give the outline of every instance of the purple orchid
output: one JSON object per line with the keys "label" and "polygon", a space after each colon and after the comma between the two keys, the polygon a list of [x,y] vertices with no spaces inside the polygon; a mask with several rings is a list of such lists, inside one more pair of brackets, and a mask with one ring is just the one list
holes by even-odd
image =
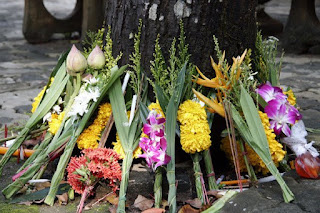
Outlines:
{"label": "purple orchid", "polygon": [[289,108],[290,109],[287,108],[285,104],[281,104],[279,101],[275,100],[271,100],[265,108],[265,112],[271,120],[270,123],[270,127],[275,130],[274,131],[276,135],[280,135],[282,131],[286,136],[290,136],[291,134],[290,128],[289,128],[288,124],[294,124],[296,120],[297,117],[296,112]]}
{"label": "purple orchid", "polygon": [[149,138],[144,137],[140,138],[139,145],[144,152],[145,153],[139,156],[145,158],[148,165],[151,168],[155,171],[157,167],[167,164],[172,158],[166,154],[167,144],[164,131],[165,118],[162,118],[160,114],[157,114],[156,110],[151,110],[149,114],[147,119],[147,123],[143,127],[143,131]]}
{"label": "purple orchid", "polygon": [[259,86],[256,90],[257,93],[267,102],[271,101],[272,100],[286,100],[287,98],[288,97],[284,94],[283,93],[281,88],[277,87],[273,87],[270,82],[266,82],[268,83]]}

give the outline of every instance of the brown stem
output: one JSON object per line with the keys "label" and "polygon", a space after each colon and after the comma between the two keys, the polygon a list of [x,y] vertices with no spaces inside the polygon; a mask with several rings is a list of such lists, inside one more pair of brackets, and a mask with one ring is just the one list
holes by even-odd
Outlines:
{"label": "brown stem", "polygon": [[105,128],[103,132],[98,146],[99,148],[103,148],[104,147],[110,133],[112,127],[114,123],[114,121],[113,114],[111,114],[109,118]]}

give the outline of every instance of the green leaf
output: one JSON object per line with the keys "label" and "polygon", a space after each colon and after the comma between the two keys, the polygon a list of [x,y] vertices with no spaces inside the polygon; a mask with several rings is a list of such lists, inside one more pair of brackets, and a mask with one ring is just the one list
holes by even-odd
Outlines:
{"label": "green leaf", "polygon": [[157,97],[162,110],[163,110],[164,113],[166,113],[166,111],[168,104],[169,100],[168,99],[164,93],[161,87],[156,83],[155,84],[155,92]]}
{"label": "green leaf", "polygon": [[[16,198],[11,200],[10,203],[19,203],[29,201],[37,201],[41,200],[46,197],[47,193],[48,195],[49,188],[44,188],[44,189],[34,192],[30,194],[28,194],[22,195]],[[65,183],[61,184],[60,183],[59,188],[57,194],[62,194],[69,191],[70,187],[71,188],[69,184]]]}
{"label": "green leaf", "polygon": [[127,113],[124,100],[123,94],[122,92],[120,79],[118,79],[113,85],[110,89],[109,92],[110,103],[111,103],[116,127],[122,146],[125,152],[129,149],[128,145],[129,123],[127,116]]}
{"label": "green leaf", "polygon": [[[257,109],[253,101],[253,100],[246,90],[241,86],[241,90],[240,103],[251,134],[253,138],[258,144],[261,149],[264,149],[270,153],[269,148],[269,146],[267,138]],[[270,158],[271,160],[271,155]]]}

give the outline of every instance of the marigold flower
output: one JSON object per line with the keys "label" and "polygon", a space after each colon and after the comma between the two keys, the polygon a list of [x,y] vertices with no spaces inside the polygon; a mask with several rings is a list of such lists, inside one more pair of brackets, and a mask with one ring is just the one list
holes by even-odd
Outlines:
{"label": "marigold flower", "polygon": [[63,119],[65,115],[65,112],[63,112],[58,115],[55,113],[54,112],[51,116],[51,121],[48,122],[49,127],[48,131],[52,134],[55,135],[59,129]]}
{"label": "marigold flower", "polygon": [[187,100],[179,106],[178,114],[177,118],[180,123],[180,141],[183,150],[187,153],[193,154],[196,152],[200,152],[208,149],[211,145],[210,130],[209,125],[207,119],[207,115],[204,108],[199,103],[189,100]]}
{"label": "marigold flower", "polygon": [[[37,97],[34,98],[34,102],[32,103],[32,107],[31,111],[33,114],[40,103],[41,100],[43,96],[47,89],[47,86],[44,86],[42,90],[41,90],[37,96]],[[49,86],[51,85],[54,79],[53,76],[50,80]]]}
{"label": "marigold flower", "polygon": [[[286,153],[287,152],[283,150],[283,148],[282,144],[278,142],[275,138],[276,136],[273,131],[270,127],[269,119],[266,113],[259,111],[259,115],[263,125],[267,138],[269,146],[269,148],[272,159],[276,166],[278,166],[280,161],[282,161]],[[249,145],[245,144],[246,152],[246,154],[251,164],[256,170],[257,172],[261,172],[266,175],[269,171],[265,164],[264,163],[261,159]],[[221,142],[221,148],[226,154],[230,161],[233,161],[230,146],[229,138],[225,137]],[[240,170],[243,171],[247,171],[244,160],[242,156],[240,157],[239,155]],[[241,154],[240,146],[237,146],[237,151],[240,156],[240,152]]]}
{"label": "marigold flower", "polygon": [[77,140],[77,144],[79,149],[97,148],[98,146],[98,142],[100,139],[102,129],[103,130],[107,123],[112,112],[111,104],[110,103],[107,103],[100,105],[97,116],[91,125],[81,133]]}
{"label": "marigold flower", "polygon": [[297,105],[296,104],[296,98],[292,90],[291,89],[285,92],[283,92],[286,96],[287,94],[287,99],[289,103],[293,106]]}

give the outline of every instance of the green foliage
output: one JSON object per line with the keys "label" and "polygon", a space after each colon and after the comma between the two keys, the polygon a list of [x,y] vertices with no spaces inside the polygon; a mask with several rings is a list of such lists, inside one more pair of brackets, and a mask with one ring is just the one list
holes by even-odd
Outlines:
{"label": "green foliage", "polygon": [[164,57],[163,56],[159,42],[160,36],[158,35],[155,42],[155,50],[153,54],[154,58],[154,60],[149,62],[151,63],[150,68],[151,73],[154,79],[154,81],[153,81],[150,79],[148,79],[151,85],[153,86],[155,92],[155,83],[159,85],[168,97],[169,92],[168,89],[168,84],[170,83],[169,76],[170,76],[167,69]]}
{"label": "green foliage", "polygon": [[[183,22],[181,20],[180,25],[180,35],[178,39],[178,45],[175,37],[171,44],[169,51],[169,55],[168,66],[163,56],[159,42],[160,39],[159,34],[155,42],[155,51],[153,55],[155,59],[151,63],[150,69],[154,80],[148,79],[150,83],[153,87],[155,92],[155,83],[162,89],[164,96],[168,99],[172,96],[177,85],[176,84],[179,71],[181,70],[185,63],[189,61],[191,55],[188,52],[188,44],[186,44],[186,38],[184,30]],[[194,87],[199,87],[194,83],[192,81],[192,76],[196,74],[195,66],[191,63],[187,63],[186,72],[185,85],[185,89],[183,92],[183,96],[182,100],[191,99],[193,95],[191,88]]]}
{"label": "green foliage", "polygon": [[[111,38],[111,28],[109,25],[107,32],[103,27],[96,32],[87,32],[87,36],[84,40],[83,42],[84,50],[84,54],[87,59],[88,56],[96,45],[98,45],[104,53],[106,59],[106,63],[105,66],[98,72],[103,72],[105,75],[109,77],[111,68],[112,68],[117,65],[117,63],[120,59],[122,55],[122,53],[121,53],[116,57],[114,59],[112,49],[113,42]],[[87,72],[93,74],[95,70],[89,67],[88,66],[87,71]]]}
{"label": "green foliage", "polygon": [[256,41],[255,47],[256,45],[256,55],[254,60],[255,66],[258,72],[258,78],[261,83],[265,83],[266,81],[270,81],[273,86],[279,86],[279,79],[282,63],[283,51],[279,62],[276,61],[276,57],[278,53],[277,49],[278,39],[272,36],[271,36],[267,39],[263,39],[260,31],[259,33],[258,31]]}
{"label": "green foliage", "polygon": [[134,90],[135,94],[139,94],[140,92],[140,85],[142,76],[141,57],[140,47],[141,35],[142,24],[142,20],[140,18],[139,22],[138,31],[134,36],[134,52],[129,56],[129,60],[130,60],[132,64],[129,65],[129,66],[133,71],[130,72],[131,79],[130,84],[131,88]]}

